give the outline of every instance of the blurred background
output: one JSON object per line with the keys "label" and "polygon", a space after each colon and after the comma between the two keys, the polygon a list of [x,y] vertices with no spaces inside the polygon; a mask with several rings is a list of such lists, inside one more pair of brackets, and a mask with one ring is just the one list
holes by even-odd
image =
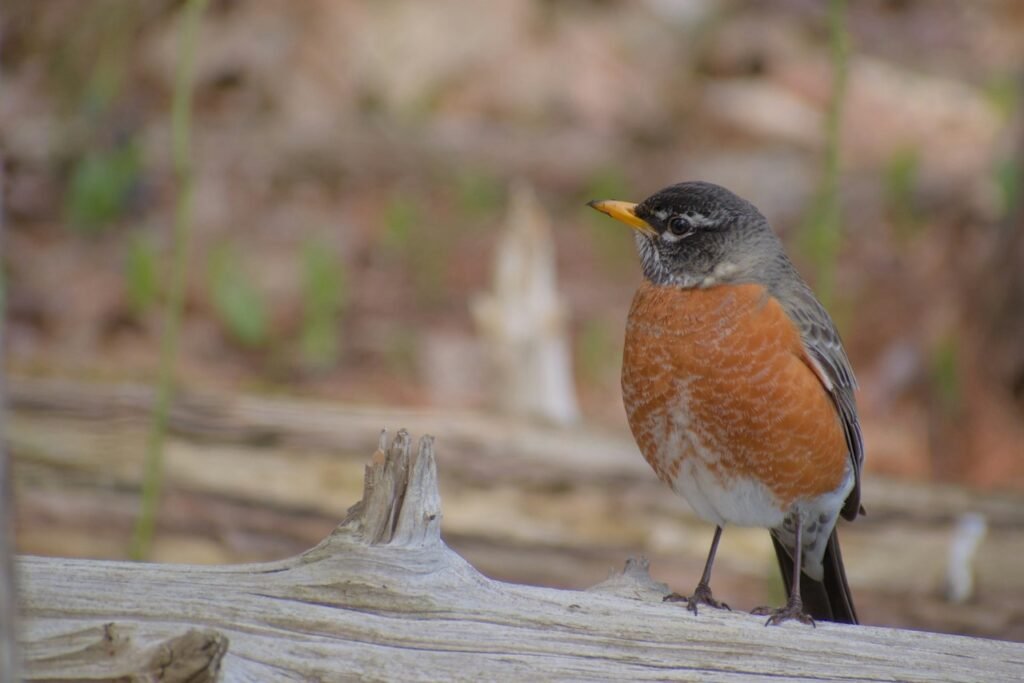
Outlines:
{"label": "blurred background", "polygon": [[[631,441],[621,407],[618,379],[625,314],[640,277],[631,234],[583,205],[593,198],[639,199],[686,178],[719,182],[755,203],[782,236],[803,273],[829,303],[857,372],[867,453],[866,517],[841,529],[850,577],[863,621],[1024,640],[1024,175],[1024,5],[1014,0],[957,3],[863,0],[834,15],[818,1],[433,0],[211,0],[196,33],[189,167],[194,181],[181,327],[163,466],[163,492],[151,560],[181,562],[259,561],[295,554],[321,540],[360,497],[363,468],[383,427],[437,435],[446,541],[483,572],[503,580],[578,588],[596,584],[632,554],[649,556],[654,577],[685,593],[697,583],[712,531],[654,479]],[[173,274],[176,208],[182,183],[174,168],[171,114],[181,63],[182,2],[167,0],[6,0],[0,14],[0,148],[3,170],[7,446],[14,459],[19,552],[110,558],[126,558],[135,521]],[[715,594],[741,610],[783,598],[771,546],[763,530],[729,529],[716,564]]]}

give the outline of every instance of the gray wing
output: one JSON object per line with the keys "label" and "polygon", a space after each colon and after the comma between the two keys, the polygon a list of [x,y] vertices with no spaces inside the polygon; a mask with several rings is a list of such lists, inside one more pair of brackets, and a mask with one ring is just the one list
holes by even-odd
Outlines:
{"label": "gray wing", "polygon": [[833,321],[809,288],[794,271],[795,279],[794,286],[778,298],[783,308],[798,327],[805,348],[811,358],[817,363],[831,386],[829,392],[842,422],[855,477],[854,488],[846,500],[841,513],[844,518],[851,520],[864,511],[860,504],[861,480],[861,469],[864,457],[864,449],[854,395],[856,381],[849,361]]}

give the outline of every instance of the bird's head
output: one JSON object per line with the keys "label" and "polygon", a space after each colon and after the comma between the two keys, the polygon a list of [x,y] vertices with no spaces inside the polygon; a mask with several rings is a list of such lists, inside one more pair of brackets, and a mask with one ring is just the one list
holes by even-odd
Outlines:
{"label": "bird's head", "polygon": [[751,204],[724,188],[710,183],[693,181],[677,184],[663,189],[637,204],[613,200],[590,201],[589,206],[624,223],[636,231],[636,241],[645,276],[656,284],[686,287],[708,287],[723,283],[757,282],[762,283],[786,262],[781,245],[762,214]]}

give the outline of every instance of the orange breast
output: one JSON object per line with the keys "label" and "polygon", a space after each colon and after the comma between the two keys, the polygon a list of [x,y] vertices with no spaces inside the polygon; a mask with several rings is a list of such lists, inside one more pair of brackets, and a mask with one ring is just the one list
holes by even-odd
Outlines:
{"label": "orange breast", "polygon": [[[660,478],[672,485],[685,458],[702,457],[705,468],[725,484],[732,477],[747,477],[762,481],[785,510],[795,501],[834,491],[842,484],[848,465],[847,449],[840,421],[827,392],[808,363],[799,333],[779,304],[760,285],[746,284],[692,290],[643,284],[635,295],[628,320],[622,371],[623,396],[630,427],[642,453]],[[680,429],[693,437],[679,439]]]}

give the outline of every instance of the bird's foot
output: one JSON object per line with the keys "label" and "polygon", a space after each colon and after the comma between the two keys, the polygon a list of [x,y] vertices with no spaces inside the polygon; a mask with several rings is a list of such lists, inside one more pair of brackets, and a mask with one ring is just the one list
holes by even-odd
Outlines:
{"label": "bird's foot", "polygon": [[799,598],[795,600],[791,599],[787,601],[786,605],[780,608],[772,608],[767,606],[755,608],[751,613],[752,615],[769,616],[764,626],[779,625],[786,621],[793,620],[816,627],[815,620],[803,611],[802,602]]}
{"label": "bird's foot", "polygon": [[708,584],[701,582],[696,588],[692,596],[684,596],[677,593],[673,593],[665,597],[662,601],[669,602],[685,602],[687,607],[695,616],[698,612],[698,605],[704,604],[717,609],[732,610],[727,604],[713,598],[711,590]]}

